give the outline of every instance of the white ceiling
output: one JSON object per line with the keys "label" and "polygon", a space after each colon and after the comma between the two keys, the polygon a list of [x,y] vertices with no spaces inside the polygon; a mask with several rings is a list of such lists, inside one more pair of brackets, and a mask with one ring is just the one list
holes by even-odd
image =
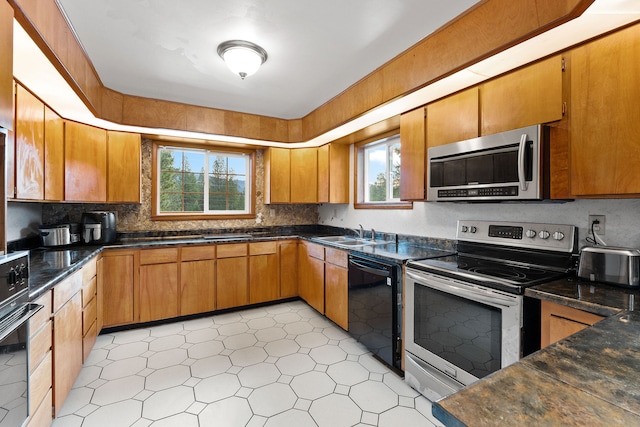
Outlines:
{"label": "white ceiling", "polygon": [[[93,0],[57,0],[105,86],[126,94],[289,119],[303,117],[394,57],[419,41],[475,4],[478,0],[326,0],[318,1],[296,0]],[[215,51],[221,42],[231,39],[243,39],[259,44],[268,52],[268,60],[256,74],[243,80],[230,72]]]}

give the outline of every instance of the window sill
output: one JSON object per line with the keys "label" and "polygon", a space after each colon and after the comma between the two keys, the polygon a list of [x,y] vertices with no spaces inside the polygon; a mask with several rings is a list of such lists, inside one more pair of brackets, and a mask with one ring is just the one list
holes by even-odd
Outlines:
{"label": "window sill", "polygon": [[152,215],[151,219],[155,221],[179,221],[202,220],[218,220],[241,219],[252,219],[256,218],[256,215],[252,213],[245,214],[231,215],[217,215],[197,213],[191,214],[187,214],[181,213],[179,214],[174,214]]}
{"label": "window sill", "polygon": [[354,203],[354,209],[413,209],[413,202],[399,202],[397,203]]}

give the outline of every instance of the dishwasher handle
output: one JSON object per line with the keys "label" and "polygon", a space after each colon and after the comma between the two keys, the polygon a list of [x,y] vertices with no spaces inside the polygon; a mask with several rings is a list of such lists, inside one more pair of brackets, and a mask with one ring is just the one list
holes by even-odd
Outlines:
{"label": "dishwasher handle", "polygon": [[391,273],[386,269],[381,268],[374,264],[367,263],[366,261],[358,259],[358,260],[351,258],[348,264],[353,265],[362,270],[369,273],[386,277],[391,277]]}

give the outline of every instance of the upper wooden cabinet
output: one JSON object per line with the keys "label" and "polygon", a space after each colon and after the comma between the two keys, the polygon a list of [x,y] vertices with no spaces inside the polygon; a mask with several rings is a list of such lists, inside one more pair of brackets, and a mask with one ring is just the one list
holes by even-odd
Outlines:
{"label": "upper wooden cabinet", "polygon": [[107,202],[140,203],[141,191],[141,138],[139,134],[111,131],[107,131]]}
{"label": "upper wooden cabinet", "polygon": [[331,143],[318,148],[318,203],[349,203],[349,169],[350,149],[350,145]]}
{"label": "upper wooden cabinet", "polygon": [[45,200],[54,201],[60,201],[64,200],[64,120],[52,110],[45,105],[44,112],[44,194]]}
{"label": "upper wooden cabinet", "polygon": [[14,106],[13,87],[13,20],[14,16],[13,9],[7,1],[1,0],[0,3],[0,56],[3,60],[3,64],[0,68],[0,127],[7,129],[13,129]]}
{"label": "upper wooden cabinet", "polygon": [[410,111],[401,115],[400,122],[401,158],[401,171],[400,194],[401,200],[424,200],[426,195],[426,152],[425,111],[424,106],[420,108]]}
{"label": "upper wooden cabinet", "polygon": [[640,170],[637,159],[640,152],[640,43],[640,24],[590,43],[571,51],[571,101],[569,111],[569,118],[571,181],[571,193],[577,196],[602,196],[615,195],[628,196],[640,194]]}
{"label": "upper wooden cabinet", "polygon": [[65,201],[103,202],[107,200],[107,135],[106,130],[74,122],[66,122],[65,135]]}
{"label": "upper wooden cabinet", "polygon": [[265,152],[264,162],[265,170],[265,203],[269,204],[286,203],[318,203],[318,148],[306,148],[294,149],[268,148]]}
{"label": "upper wooden cabinet", "polygon": [[536,63],[487,82],[480,85],[480,101],[481,135],[487,135],[540,123],[547,123],[563,119],[563,90],[562,86],[563,58],[558,55]]}
{"label": "upper wooden cabinet", "polygon": [[463,91],[427,105],[426,110],[427,123],[426,130],[426,140],[428,148],[473,138],[479,136],[479,90],[477,86]]}
{"label": "upper wooden cabinet", "polygon": [[44,194],[44,120],[45,108],[43,103],[21,85],[17,85],[16,92],[16,121],[15,144],[15,171],[16,199],[44,200]]}

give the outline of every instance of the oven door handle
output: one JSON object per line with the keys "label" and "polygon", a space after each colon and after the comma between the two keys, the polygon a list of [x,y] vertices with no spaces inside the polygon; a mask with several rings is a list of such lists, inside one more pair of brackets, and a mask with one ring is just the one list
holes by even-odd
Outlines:
{"label": "oven door handle", "polygon": [[526,159],[526,155],[527,133],[521,135],[518,151],[518,178],[521,191],[526,191],[528,186],[526,179],[526,167],[525,163]]}
{"label": "oven door handle", "polygon": [[390,275],[388,271],[384,269],[381,269],[358,260],[358,261],[351,259],[349,263],[364,271],[372,274],[379,275],[386,277],[390,277]]}
{"label": "oven door handle", "polygon": [[44,306],[30,303],[26,303],[19,308],[15,310],[15,314],[10,315],[0,323],[0,341],[4,340],[8,336],[23,324],[36,313],[44,307]]}
{"label": "oven door handle", "polygon": [[453,283],[444,285],[434,280],[430,281],[426,278],[417,275],[407,271],[406,275],[422,286],[427,287],[475,301],[482,302],[493,306],[508,307],[518,305],[517,299],[488,291],[484,291],[473,288],[464,288]]}

